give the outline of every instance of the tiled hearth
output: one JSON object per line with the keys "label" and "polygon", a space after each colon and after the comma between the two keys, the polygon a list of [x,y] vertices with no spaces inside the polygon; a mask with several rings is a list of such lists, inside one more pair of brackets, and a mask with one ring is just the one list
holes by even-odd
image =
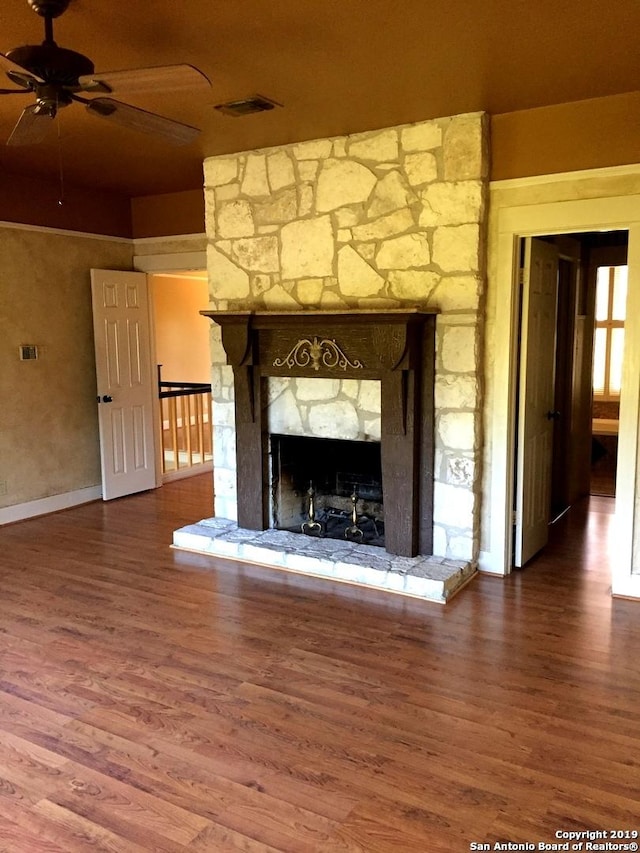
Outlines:
{"label": "tiled hearth", "polygon": [[174,531],[173,545],[177,548],[245,562],[249,562],[287,571],[389,591],[444,604],[473,577],[476,568],[468,561],[419,556],[411,558],[392,555],[381,548],[333,539],[320,538],[271,529],[260,531],[238,528],[237,523],[224,519],[209,518]]}

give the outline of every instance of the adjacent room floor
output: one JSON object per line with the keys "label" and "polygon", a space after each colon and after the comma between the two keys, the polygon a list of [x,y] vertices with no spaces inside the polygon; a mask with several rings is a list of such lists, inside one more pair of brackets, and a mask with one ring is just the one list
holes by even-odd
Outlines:
{"label": "adjacent room floor", "polygon": [[640,788],[639,669],[640,603],[610,598],[612,499],[592,498],[553,525],[547,552],[505,580],[481,575],[446,606],[169,549],[173,529],[211,514],[211,477],[206,475],[105,504],[99,502],[0,529],[0,849],[18,853],[85,853],[89,850],[332,853],[467,853],[472,842],[555,842],[557,830],[638,829],[637,793]]}

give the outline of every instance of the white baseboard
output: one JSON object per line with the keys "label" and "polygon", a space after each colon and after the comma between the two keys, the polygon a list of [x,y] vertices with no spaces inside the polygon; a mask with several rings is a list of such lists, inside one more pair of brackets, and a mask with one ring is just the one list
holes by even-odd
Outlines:
{"label": "white baseboard", "polygon": [[101,485],[90,487],[11,506],[0,508],[0,525],[16,522],[37,516],[52,513],[103,498]]}
{"label": "white baseboard", "polygon": [[636,574],[631,574],[625,575],[614,571],[612,582],[612,595],[616,597],[640,599],[640,575]]}
{"label": "white baseboard", "polygon": [[502,565],[497,564],[495,556],[492,552],[485,551],[481,551],[479,555],[478,566],[479,571],[483,573],[496,575],[505,578],[506,574]]}

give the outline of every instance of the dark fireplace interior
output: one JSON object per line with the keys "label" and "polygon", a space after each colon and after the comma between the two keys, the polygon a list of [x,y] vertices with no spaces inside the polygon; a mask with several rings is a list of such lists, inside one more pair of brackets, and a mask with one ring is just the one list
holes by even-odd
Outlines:
{"label": "dark fireplace interior", "polygon": [[270,438],[271,448],[271,486],[274,528],[315,536],[350,540],[358,543],[384,547],[384,522],[380,442],[374,442],[316,438],[272,434]]}

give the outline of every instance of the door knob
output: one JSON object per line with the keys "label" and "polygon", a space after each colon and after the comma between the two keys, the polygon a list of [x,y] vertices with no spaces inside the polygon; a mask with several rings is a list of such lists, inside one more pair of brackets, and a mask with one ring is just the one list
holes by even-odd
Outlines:
{"label": "door knob", "polygon": [[113,398],[109,395],[104,395],[102,398],[102,402],[105,403],[109,403],[113,401]]}
{"label": "door knob", "polygon": [[553,411],[548,411],[546,414],[547,419],[556,421],[560,419],[561,414],[560,411],[555,410]]}

